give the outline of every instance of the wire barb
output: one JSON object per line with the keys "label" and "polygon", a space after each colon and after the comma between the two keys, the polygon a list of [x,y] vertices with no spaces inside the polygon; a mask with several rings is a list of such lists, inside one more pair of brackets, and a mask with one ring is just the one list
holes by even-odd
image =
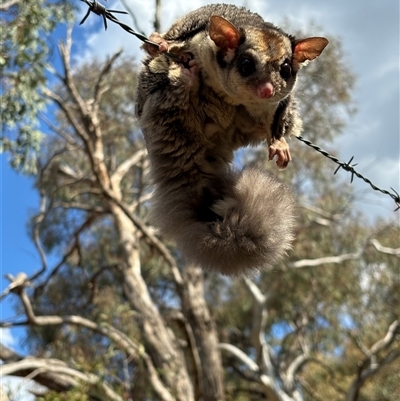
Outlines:
{"label": "wire barb", "polygon": [[[101,4],[96,0],[80,0],[89,6],[88,11],[80,23],[81,26],[86,20],[92,11],[96,15],[102,16],[104,23],[105,30],[107,30],[107,20],[111,21],[117,24],[126,31],[131,34],[135,36],[143,42],[159,48],[159,44],[150,40],[142,33],[137,32],[127,25],[118,20],[112,13],[129,14],[129,13],[125,11],[109,10]],[[187,67],[186,63],[178,57],[168,52],[163,53],[172,60],[179,63],[183,64]]]}
{"label": "wire barb", "polygon": [[313,143],[300,135],[296,137],[296,138],[331,160],[335,162],[338,166],[334,173],[335,175],[339,170],[341,168],[351,173],[351,184],[355,176],[363,180],[373,188],[374,190],[390,196],[395,202],[397,207],[394,211],[398,211],[400,208],[400,196],[398,192],[392,188],[393,193],[375,186],[369,179],[365,177],[353,168],[358,164],[351,164],[354,158],[354,156],[346,163],[342,162],[337,158],[329,154],[329,153]]}

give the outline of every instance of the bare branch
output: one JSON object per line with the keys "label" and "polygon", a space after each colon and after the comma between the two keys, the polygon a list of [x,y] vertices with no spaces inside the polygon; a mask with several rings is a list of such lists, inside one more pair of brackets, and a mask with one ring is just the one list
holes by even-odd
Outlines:
{"label": "bare branch", "polygon": [[276,370],[273,364],[271,354],[271,348],[263,338],[262,343],[262,361],[263,371],[266,372],[269,377],[276,379]]}
{"label": "bare branch", "polygon": [[284,383],[286,390],[291,392],[295,390],[295,384],[296,386],[295,377],[298,372],[302,369],[304,365],[312,359],[309,355],[305,354],[301,354],[295,358],[289,366],[286,373],[286,377],[284,381]]}
{"label": "bare branch", "polygon": [[58,202],[53,204],[54,208],[73,209],[85,211],[94,213],[99,214],[104,214],[109,212],[109,210],[101,206],[94,206],[81,203],[77,202]]}
{"label": "bare branch", "polygon": [[399,334],[400,322],[400,320],[395,320],[389,327],[388,331],[384,338],[378,341],[371,347],[370,351],[370,355],[374,355],[383,349],[388,347],[394,340],[396,335]]}
{"label": "bare branch", "polygon": [[389,347],[393,342],[399,332],[400,320],[395,320],[389,327],[385,336],[374,344],[372,346],[369,350],[364,347],[362,348],[367,357],[359,363],[359,369],[356,377],[350,386],[346,396],[346,401],[356,401],[360,390],[366,379],[377,373],[382,367],[392,362],[396,359],[400,357],[400,350],[392,350],[384,357],[379,362],[376,357],[379,352]]}
{"label": "bare branch", "polygon": [[83,145],[78,144],[78,142],[70,135],[61,128],[56,126],[46,115],[42,114],[39,115],[40,120],[44,122],[48,127],[48,128],[61,138],[70,146],[79,148]]}
{"label": "bare branch", "polygon": [[100,325],[88,319],[79,316],[73,315],[60,316],[56,315],[40,316],[35,316],[32,306],[23,286],[18,293],[24,307],[27,318],[26,324],[41,326],[57,325],[70,324],[86,328],[107,337],[114,342],[123,350],[136,358],[140,358],[144,360],[149,375],[149,379],[154,389],[157,393],[161,401],[174,401],[174,399],[163,383],[150,357],[141,346],[132,341],[127,335],[115,328],[104,324]]}
{"label": "bare branch", "polygon": [[268,317],[268,312],[266,307],[266,303],[268,299],[268,295],[264,295],[252,280],[245,278],[244,282],[252,295],[254,300],[251,335],[252,344],[256,351],[257,357],[262,359],[261,365],[262,371],[266,373],[270,377],[275,377],[275,370],[272,362],[269,345],[266,343],[264,333]]}
{"label": "bare branch", "polygon": [[31,280],[34,280],[44,272],[46,271],[48,266],[47,263],[47,259],[41,243],[40,237],[40,233],[39,228],[46,215],[46,207],[47,203],[46,199],[41,188],[41,196],[39,213],[34,217],[33,222],[33,238],[34,244],[39,254],[41,261],[41,269],[35,274],[31,278]]}
{"label": "bare branch", "polygon": [[367,346],[364,344],[359,336],[353,334],[351,330],[349,333],[349,335],[354,341],[360,350],[367,356],[371,355],[370,354],[370,352]]}
{"label": "bare branch", "polygon": [[400,350],[393,350],[387,355],[378,363],[372,364],[369,368],[364,371],[361,377],[364,381],[371,376],[379,371],[382,367],[391,363],[400,357]]}
{"label": "bare branch", "polygon": [[305,259],[294,262],[288,265],[291,268],[297,268],[312,267],[319,266],[325,264],[339,264],[345,261],[350,260],[355,260],[360,258],[364,252],[368,244],[371,244],[380,252],[400,257],[400,248],[395,249],[382,246],[376,239],[368,239],[364,244],[358,252],[345,254],[336,256],[332,256],[315,259]]}
{"label": "bare branch", "polygon": [[176,321],[181,325],[181,329],[184,333],[186,338],[188,348],[190,352],[190,357],[192,360],[193,367],[195,371],[194,375],[195,393],[198,396],[194,399],[200,398],[201,391],[203,384],[203,379],[201,365],[201,360],[196,342],[196,339],[192,327],[189,323],[187,318],[183,315],[182,311],[174,310],[170,314],[170,318]]}
{"label": "bare branch", "polygon": [[70,54],[72,42],[71,30],[69,29],[67,33],[67,38],[65,43],[60,42],[59,48],[63,64],[64,71],[64,75],[65,75],[63,80],[73,100],[78,106],[79,113],[82,120],[84,121],[89,112],[84,101],[80,95],[76,87],[72,77],[70,66]]}
{"label": "bare branch", "polygon": [[337,222],[341,217],[341,215],[339,214],[334,214],[327,212],[324,210],[312,205],[301,205],[302,208],[311,212],[321,217],[317,217],[312,221],[320,225],[325,226],[330,226],[333,222]]}
{"label": "bare branch", "polygon": [[10,348],[5,346],[4,344],[0,344],[0,359],[5,362],[15,362],[22,359],[22,356],[21,356],[15,351]]}
{"label": "bare branch", "polygon": [[324,257],[316,259],[305,259],[294,262],[288,265],[291,268],[297,268],[312,267],[319,266],[325,264],[339,264],[345,261],[350,260],[354,260],[359,259],[364,251],[363,249],[355,253],[351,253],[335,256]]}
{"label": "bare branch", "polygon": [[155,3],[155,10],[154,25],[154,29],[156,32],[160,32],[161,26],[161,22],[160,24],[161,18],[161,0],[156,0]]}
{"label": "bare branch", "polygon": [[[84,174],[80,172],[77,172],[67,164],[63,163],[64,164],[59,164],[58,168],[58,172],[66,177],[71,179],[71,181],[68,181],[63,184],[58,186],[56,190],[58,190],[65,186],[65,187],[69,187],[70,192],[75,184],[86,184],[86,187],[82,189],[82,191],[77,194],[83,193],[81,194],[93,193],[100,194],[102,193],[100,188],[98,188],[98,184],[95,178],[89,174]],[[72,192],[69,198],[73,199],[76,195]]]}
{"label": "bare branch", "polygon": [[385,247],[380,244],[378,240],[374,239],[371,239],[370,242],[376,249],[378,251],[385,254],[394,255],[398,257],[400,257],[400,248],[395,249],[393,248]]}
{"label": "bare branch", "polygon": [[266,297],[252,280],[246,277],[243,281],[253,297],[254,301],[256,301],[260,306],[264,305],[266,301]]}
{"label": "bare branch", "polygon": [[62,98],[47,88],[43,92],[45,96],[54,101],[60,108],[63,111],[72,127],[73,127],[77,135],[87,144],[89,138],[84,127],[80,124],[76,118],[73,110],[66,104]]}
{"label": "bare branch", "polygon": [[8,0],[10,1],[6,1],[1,4],[0,5],[0,11],[7,11],[8,9],[16,4],[17,4],[22,0]]}
{"label": "bare branch", "polygon": [[220,349],[229,353],[239,360],[239,361],[247,366],[249,370],[255,373],[259,373],[260,369],[256,362],[255,362],[246,354],[234,345],[226,343],[221,343],[218,345],[219,349]]}
{"label": "bare branch", "polygon": [[366,379],[377,373],[382,367],[391,363],[395,360],[400,357],[400,350],[392,351],[384,358],[378,363],[372,365],[366,369],[360,369],[357,376],[353,381],[347,393],[346,397],[346,401],[357,401],[359,392]]}
{"label": "bare branch", "polygon": [[27,275],[23,272],[22,273],[18,273],[15,277],[10,274],[7,274],[6,277],[10,280],[10,284],[3,292],[0,297],[0,301],[2,299],[11,292],[18,293],[24,286],[29,285],[29,283]]}
{"label": "bare branch", "polygon": [[122,179],[132,166],[136,165],[147,153],[146,149],[140,149],[118,166],[114,172],[113,173],[110,179],[114,190],[119,187],[119,185]]}
{"label": "bare branch", "polygon": [[334,221],[340,219],[341,215],[335,214],[333,214],[324,210],[313,205],[308,205],[302,204],[301,206],[302,208],[311,212],[315,214],[317,214],[323,217],[332,221]]}
{"label": "bare branch", "polygon": [[264,330],[268,315],[268,313],[265,307],[267,298],[260,290],[254,282],[248,278],[244,278],[244,283],[250,292],[252,296],[254,301],[253,308],[253,312],[251,334],[252,345],[253,345],[255,349],[258,356],[260,356],[262,352],[263,345],[265,341],[263,335]]}
{"label": "bare branch", "polygon": [[121,55],[122,51],[123,50],[121,50],[116,53],[110,58],[107,61],[100,72],[97,81],[95,85],[94,93],[94,97],[92,107],[92,112],[96,114],[97,115],[99,109],[101,97],[102,95],[105,91],[103,87],[104,80],[107,75],[110,71],[116,59]]}
{"label": "bare branch", "polygon": [[[15,375],[22,371],[31,371],[30,378],[32,381],[37,376],[44,373],[60,374],[92,385],[96,385],[102,387],[109,400],[122,401],[124,400],[108,386],[104,381],[104,379],[90,373],[83,373],[75,369],[69,367],[63,362],[58,360],[33,358],[26,358],[19,361],[0,365],[0,376],[9,375]],[[79,383],[75,380],[71,380],[71,384],[77,386]]]}
{"label": "bare branch", "polygon": [[319,397],[317,393],[316,393],[311,385],[304,379],[300,377],[299,380],[300,383],[303,388],[304,389],[311,395],[313,400],[318,401],[326,401],[325,398],[323,398]]}
{"label": "bare branch", "polygon": [[66,262],[79,246],[79,236],[89,227],[90,227],[99,216],[96,212],[88,216],[85,220],[74,232],[71,236],[74,239],[72,243],[64,254],[60,261],[58,262],[47,277],[44,283],[39,286],[44,287],[54,276],[58,271]]}
{"label": "bare branch", "polygon": [[144,30],[141,29],[137,19],[135,13],[126,0],[121,0],[121,1],[124,6],[124,8],[128,10],[129,14],[132,19],[134,25],[136,29],[135,30],[140,33],[144,35],[145,35]]}
{"label": "bare branch", "polygon": [[[30,375],[34,374],[32,378],[34,381],[52,390],[59,391],[67,391],[78,384],[75,379],[67,375],[56,373],[52,371],[48,372],[37,372],[35,368],[31,367],[32,368],[21,369],[21,366],[19,364],[19,370],[14,369],[12,375],[25,378]],[[0,345],[0,359],[4,362],[4,366],[10,366],[11,363],[13,363],[24,360],[24,357],[20,355],[15,351],[1,344]],[[61,360],[59,364],[64,364]],[[53,358],[52,361],[56,361]]]}
{"label": "bare branch", "polygon": [[175,260],[162,241],[160,241],[138,216],[130,212],[129,207],[121,201],[114,197],[110,191],[105,191],[106,195],[114,202],[119,206],[124,213],[131,221],[144,235],[149,241],[160,253],[164,258],[170,266],[174,279],[179,291],[180,291],[183,284],[183,279]]}
{"label": "bare branch", "polygon": [[[238,348],[231,344],[224,343],[220,343],[218,346],[220,349],[232,355],[237,359],[243,364],[245,364],[250,371],[258,376],[259,381],[262,383],[266,395],[266,399],[273,401],[281,401],[282,398],[278,395],[278,391],[275,386],[274,382],[271,377],[262,373],[259,366],[251,358]],[[286,400],[290,400],[288,396]]]}
{"label": "bare branch", "polygon": [[141,204],[151,199],[153,194],[152,193],[148,193],[141,196],[140,197],[140,198],[132,202],[129,206],[130,210],[136,210],[137,207]]}
{"label": "bare branch", "polygon": [[161,380],[158,373],[153,364],[150,357],[146,354],[143,354],[142,357],[145,361],[149,375],[149,379],[151,383],[153,388],[160,398],[160,401],[174,401],[176,400],[164,385]]}

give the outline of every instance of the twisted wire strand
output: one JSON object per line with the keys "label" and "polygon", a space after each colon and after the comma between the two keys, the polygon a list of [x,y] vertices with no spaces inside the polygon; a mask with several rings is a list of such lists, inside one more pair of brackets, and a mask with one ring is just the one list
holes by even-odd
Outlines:
{"label": "twisted wire strand", "polygon": [[365,177],[353,168],[358,164],[351,164],[354,158],[354,156],[346,163],[341,161],[337,158],[331,155],[325,150],[314,144],[310,141],[306,139],[300,135],[296,137],[296,138],[331,160],[339,165],[333,174],[336,174],[341,168],[351,173],[351,184],[355,176],[363,180],[370,185],[373,190],[378,191],[382,193],[391,197],[395,202],[397,207],[396,207],[395,211],[400,210],[400,195],[395,189],[391,187],[392,193],[386,190],[378,187],[372,183],[369,179]]}
{"label": "twisted wire strand", "polygon": [[[392,192],[386,190],[378,187],[372,183],[369,179],[365,177],[353,168],[358,164],[351,164],[353,160],[354,156],[346,163],[342,162],[337,158],[331,155],[326,151],[299,135],[296,138],[339,165],[333,174],[336,174],[339,170],[341,168],[351,173],[351,184],[355,176],[363,180],[370,185],[373,190],[380,192],[391,197],[395,202],[397,207],[395,211],[400,210],[400,197],[398,192],[393,188],[391,188]],[[89,8],[86,14],[80,23],[81,26],[86,20],[92,11],[96,15],[102,16],[104,23],[105,30],[107,30],[107,19],[117,24],[126,31],[139,39],[145,43],[159,48],[160,45],[148,39],[144,34],[134,31],[132,28],[118,20],[112,13],[129,14],[129,13],[125,11],[109,10],[96,0],[80,0],[89,6]],[[169,52],[165,52],[164,54],[175,62],[185,64],[185,62]]]}
{"label": "twisted wire strand", "polygon": [[[102,16],[104,24],[105,30],[107,30],[107,19],[117,24],[126,31],[131,34],[135,36],[143,42],[153,46],[159,48],[159,44],[156,43],[148,39],[143,33],[137,32],[129,26],[122,22],[117,19],[112,13],[129,14],[127,11],[108,10],[101,4],[96,0],[80,0],[89,6],[88,10],[86,14],[80,23],[81,26],[86,20],[92,11],[96,15]],[[185,62],[173,54],[168,52],[164,52],[165,55],[174,61],[179,63],[186,64]]]}

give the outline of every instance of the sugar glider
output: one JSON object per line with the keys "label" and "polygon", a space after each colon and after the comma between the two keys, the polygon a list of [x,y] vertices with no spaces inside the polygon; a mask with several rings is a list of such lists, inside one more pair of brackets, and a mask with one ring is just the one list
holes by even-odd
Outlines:
{"label": "sugar glider", "polygon": [[148,55],[139,74],[136,102],[136,114],[146,141],[155,189],[152,207],[152,218],[162,235],[175,241],[187,261],[227,275],[247,275],[271,266],[287,253],[294,238],[296,204],[289,188],[266,172],[253,168],[245,168],[239,172],[232,164],[235,149],[267,141],[269,148],[269,159],[275,158],[278,167],[285,169],[291,158],[285,137],[301,134],[301,123],[292,91],[301,65],[318,57],[328,43],[327,38],[313,37],[298,40],[244,7],[224,4],[214,4],[202,7],[186,15],[175,23],[165,34],[154,33],[150,38],[159,44],[158,50],[146,45]]}

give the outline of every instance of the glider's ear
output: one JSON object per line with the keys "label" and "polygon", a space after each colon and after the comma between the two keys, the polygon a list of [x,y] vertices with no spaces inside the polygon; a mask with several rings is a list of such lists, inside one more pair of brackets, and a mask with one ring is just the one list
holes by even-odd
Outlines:
{"label": "glider's ear", "polygon": [[218,16],[212,16],[210,20],[210,24],[209,33],[210,37],[218,47],[225,50],[238,48],[241,36],[240,33],[236,27],[228,21],[222,17]]}
{"label": "glider's ear", "polygon": [[293,49],[293,61],[299,63],[298,67],[300,68],[301,64],[307,61],[313,60],[321,54],[324,49],[329,43],[327,39],[322,37],[312,37],[295,41]]}

